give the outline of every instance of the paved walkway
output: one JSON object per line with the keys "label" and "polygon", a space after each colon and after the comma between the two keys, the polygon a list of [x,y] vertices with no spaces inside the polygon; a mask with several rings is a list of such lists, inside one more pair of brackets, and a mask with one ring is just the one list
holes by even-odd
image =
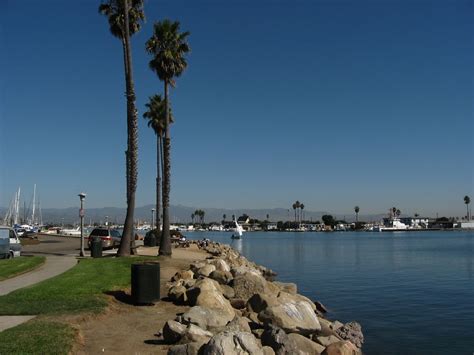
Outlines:
{"label": "paved walkway", "polygon": [[[68,270],[78,263],[76,257],[66,256],[47,256],[44,264],[35,270],[29,272],[0,282],[0,297],[21,288],[27,287],[58,275]],[[0,332],[6,329],[14,327],[35,318],[37,316],[31,315],[29,316],[0,316]]]}
{"label": "paved walkway", "polygon": [[38,268],[32,271],[0,282],[0,296],[5,295],[15,290],[35,284],[63,273],[77,264],[77,260],[75,257],[67,256],[47,256],[44,264]]}

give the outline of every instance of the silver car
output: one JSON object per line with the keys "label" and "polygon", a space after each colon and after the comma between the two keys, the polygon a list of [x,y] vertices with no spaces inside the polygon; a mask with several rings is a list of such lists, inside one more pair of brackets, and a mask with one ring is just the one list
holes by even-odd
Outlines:
{"label": "silver car", "polygon": [[114,248],[120,245],[121,239],[121,235],[119,231],[115,229],[101,228],[94,228],[90,234],[88,240],[88,245],[90,249],[93,237],[100,237],[102,241],[102,246],[105,250],[105,248]]}
{"label": "silver car", "polygon": [[20,241],[14,229],[10,227],[6,226],[0,226],[0,258],[11,258],[20,256],[22,248]]}

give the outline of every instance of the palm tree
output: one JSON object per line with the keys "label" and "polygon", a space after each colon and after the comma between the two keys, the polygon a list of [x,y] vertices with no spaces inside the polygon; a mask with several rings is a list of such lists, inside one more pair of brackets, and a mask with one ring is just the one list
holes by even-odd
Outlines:
{"label": "palm tree", "polygon": [[224,223],[226,219],[226,214],[223,214],[223,219],[222,223]]}
{"label": "palm tree", "polygon": [[155,23],[152,36],[146,43],[146,51],[153,56],[152,60],[149,62],[149,66],[158,76],[160,80],[164,82],[165,120],[164,135],[164,165],[163,188],[163,229],[159,252],[160,255],[171,255],[172,251],[171,248],[169,212],[169,208],[171,164],[170,159],[171,139],[170,135],[169,96],[168,91],[170,84],[173,88],[175,84],[174,78],[180,76],[188,66],[184,56],[191,50],[186,40],[190,32],[184,32],[180,33],[180,26],[179,22],[172,22],[168,20],[163,21]]}
{"label": "palm tree", "polygon": [[298,217],[297,219],[299,223],[300,220],[300,215],[299,211],[301,204],[298,200],[295,203]]}
{"label": "palm tree", "polygon": [[358,221],[358,214],[360,210],[359,206],[355,206],[354,209],[354,210],[356,214],[356,224]]}
{"label": "palm tree", "polygon": [[468,220],[470,220],[469,211],[469,205],[471,201],[470,202],[470,197],[466,195],[465,197],[464,195],[464,202],[466,205],[467,213],[466,215]]}
{"label": "palm tree", "polygon": [[396,207],[392,207],[391,211],[392,211],[394,217],[396,214],[397,208]]}
{"label": "palm tree", "polygon": [[232,220],[235,221],[235,215],[233,213],[232,218]]}
{"label": "palm tree", "polygon": [[297,206],[296,203],[292,203],[294,204],[292,206],[295,212],[295,220],[294,218],[296,224],[296,210]]}
{"label": "palm tree", "polygon": [[[161,203],[160,199],[162,168],[163,170],[163,155],[162,153],[164,124],[165,118],[165,107],[163,99],[160,95],[154,95],[149,98],[149,103],[145,104],[148,110],[142,116],[148,120],[148,127],[151,127],[155,132],[157,139],[156,145],[157,149],[157,167],[156,190],[156,207],[157,215],[156,228],[158,231],[158,235],[160,235],[161,224],[160,217],[161,211],[160,213]],[[170,120],[173,122],[171,111],[170,113]]]}
{"label": "palm tree", "polygon": [[401,213],[401,210],[399,209],[397,209],[395,213],[397,217],[400,217]]}
{"label": "palm tree", "polygon": [[194,212],[192,215],[191,213],[192,222],[194,225],[194,221],[195,215]]}
{"label": "palm tree", "polygon": [[127,211],[124,226],[123,234],[117,256],[129,256],[131,251],[133,230],[135,199],[138,171],[137,167],[138,145],[138,131],[137,112],[135,104],[135,96],[133,76],[130,36],[139,31],[144,20],[143,4],[143,0],[130,0],[130,7],[128,0],[107,0],[99,6],[99,13],[107,16],[111,34],[121,40],[123,49],[127,104],[127,139],[126,162],[126,187]]}
{"label": "palm tree", "polygon": [[269,221],[269,214],[266,215],[266,220]]}
{"label": "palm tree", "polygon": [[301,212],[300,221],[303,221],[304,219],[304,211],[303,211],[305,206],[304,205],[302,202],[300,205]]}
{"label": "palm tree", "polygon": [[415,218],[418,218],[419,216],[418,212],[417,214],[416,212],[414,215]]}

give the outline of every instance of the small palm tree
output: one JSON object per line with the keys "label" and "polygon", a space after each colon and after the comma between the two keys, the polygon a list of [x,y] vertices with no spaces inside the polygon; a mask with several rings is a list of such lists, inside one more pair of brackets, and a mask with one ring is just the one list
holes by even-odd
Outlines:
{"label": "small palm tree", "polygon": [[397,217],[400,217],[401,213],[401,210],[399,209],[397,209],[395,213]]}
{"label": "small palm tree", "polygon": [[164,84],[165,117],[164,138],[164,147],[163,151],[164,155],[163,208],[163,229],[159,252],[160,255],[171,255],[172,251],[171,246],[170,229],[169,210],[171,166],[170,154],[171,148],[169,105],[169,95],[168,90],[170,85],[174,87],[175,83],[175,78],[180,76],[188,66],[185,57],[190,50],[187,40],[190,32],[180,32],[180,26],[179,22],[172,22],[168,20],[154,23],[153,33],[152,37],[146,42],[146,51],[153,56],[148,66],[157,74],[159,78]]}
{"label": "small palm tree", "polygon": [[143,8],[143,0],[130,0],[130,7],[128,0],[107,0],[99,6],[99,13],[107,17],[111,34],[121,40],[123,49],[126,87],[127,107],[127,139],[126,162],[126,187],[127,211],[124,226],[123,234],[117,256],[129,256],[131,251],[134,219],[135,196],[138,174],[137,164],[138,160],[138,125],[133,76],[133,71],[130,40],[130,36],[139,31],[145,18]]}
{"label": "small palm tree", "polygon": [[464,202],[466,205],[467,212],[466,215],[468,220],[470,220],[469,211],[469,205],[471,201],[470,202],[470,197],[466,195],[465,197],[464,195]]}
{"label": "small palm tree", "polygon": [[266,215],[266,220],[269,221],[269,214]]}
{"label": "small palm tree", "polygon": [[414,215],[415,218],[418,218],[419,216],[418,212],[417,214],[416,212]]}
{"label": "small palm tree", "polygon": [[[155,132],[157,139],[156,145],[157,149],[157,167],[156,190],[156,197],[157,224],[158,235],[160,232],[161,224],[160,217],[161,211],[160,213],[161,203],[160,198],[161,184],[161,180],[163,165],[163,156],[162,152],[165,115],[165,108],[164,101],[160,95],[155,95],[149,98],[149,102],[146,104],[147,110],[143,115],[144,119],[148,119],[148,127],[151,127]],[[171,111],[170,116],[171,122],[173,121]]]}
{"label": "small palm tree", "polygon": [[232,220],[235,221],[235,215],[233,213],[232,218]]}
{"label": "small palm tree", "polygon": [[358,214],[360,210],[359,206],[355,206],[354,209],[354,210],[356,214],[356,222],[358,222]]}

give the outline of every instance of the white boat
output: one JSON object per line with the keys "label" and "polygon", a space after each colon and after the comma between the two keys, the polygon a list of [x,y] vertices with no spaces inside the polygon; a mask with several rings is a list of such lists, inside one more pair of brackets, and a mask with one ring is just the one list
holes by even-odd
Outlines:
{"label": "white boat", "polygon": [[233,239],[241,239],[243,235],[243,227],[238,224],[237,220],[234,220],[235,224],[235,227],[234,232],[231,237]]}
{"label": "white boat", "polygon": [[72,236],[80,236],[81,233],[80,228],[81,227],[76,227],[78,228],[68,229],[61,229],[60,232],[61,235]]}
{"label": "white boat", "polygon": [[400,218],[396,217],[392,217],[388,219],[384,219],[384,225],[379,227],[379,231],[383,232],[394,231],[405,231],[409,229],[409,226],[408,226],[400,221]]}

